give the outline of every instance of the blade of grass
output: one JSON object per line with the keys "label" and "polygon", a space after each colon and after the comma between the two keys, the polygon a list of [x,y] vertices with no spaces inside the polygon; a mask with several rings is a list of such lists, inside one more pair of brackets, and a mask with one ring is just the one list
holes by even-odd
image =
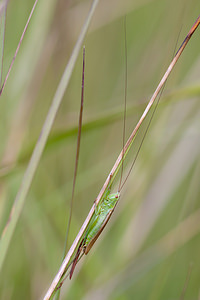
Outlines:
{"label": "blade of grass", "polygon": [[8,2],[8,1],[9,0],[5,1],[0,5],[0,88],[1,86],[2,81],[3,67],[3,60],[4,50],[5,32],[6,18],[6,14]]}
{"label": "blade of grass", "polygon": [[38,1],[39,0],[35,0],[34,4],[31,11],[26,24],[24,30],[22,34],[16,50],[14,56],[12,60],[9,68],[3,83],[1,88],[0,91],[0,97],[3,91],[7,81],[13,65],[15,61],[17,55],[19,51],[21,44],[23,40],[29,24],[33,14]]}
{"label": "blade of grass", "polygon": [[64,94],[67,87],[81,47],[83,40],[85,36],[96,7],[98,3],[98,0],[94,0],[84,24],[82,30],[74,47],[72,54],[66,67],[57,89],[52,102],[45,121],[39,138],[35,147],[29,163],[25,173],[20,187],[15,199],[8,221],[6,226],[1,237],[0,244],[0,270],[1,270],[13,233],[20,215],[28,192],[34,176],[35,172],[37,168],[42,154],[49,134],[55,118],[57,112],[62,100]]}
{"label": "blade of grass", "polygon": [[71,247],[68,252],[59,270],[52,282],[44,298],[44,300],[50,299],[55,289],[58,284],[64,273],[68,263],[76,248],[94,212],[95,208],[101,200],[103,196],[109,185],[111,185],[119,170],[121,166],[122,162],[125,158],[141,125],[148,113],[150,109],[160,92],[162,88],[169,76],[182,53],[190,39],[200,23],[200,14],[199,16],[191,28],[183,42],[175,55],[168,68],[157,87],[148,104],[141,117],[125,145],[117,159],[102,188],[93,205],[89,212],[89,213],[84,222]]}

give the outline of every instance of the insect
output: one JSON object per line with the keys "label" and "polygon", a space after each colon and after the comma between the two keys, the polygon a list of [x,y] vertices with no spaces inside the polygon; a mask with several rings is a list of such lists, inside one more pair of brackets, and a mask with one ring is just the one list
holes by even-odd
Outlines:
{"label": "insect", "polygon": [[111,194],[110,195],[110,190],[108,190],[105,195],[101,204],[96,208],[95,213],[92,218],[90,222],[89,226],[86,232],[85,236],[81,242],[77,251],[77,253],[72,265],[69,277],[71,279],[81,251],[83,251],[83,253],[87,255],[98,238],[108,222],[116,206],[120,196],[119,192]]}

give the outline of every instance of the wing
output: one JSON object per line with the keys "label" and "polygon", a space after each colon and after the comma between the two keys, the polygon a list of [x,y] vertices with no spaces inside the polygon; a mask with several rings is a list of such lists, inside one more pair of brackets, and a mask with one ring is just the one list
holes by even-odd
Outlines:
{"label": "wing", "polygon": [[101,233],[105,227],[111,216],[115,208],[117,203],[116,203],[112,210],[110,210],[103,223],[101,227],[91,240],[87,246],[83,249],[84,253],[87,255],[90,250],[98,238]]}

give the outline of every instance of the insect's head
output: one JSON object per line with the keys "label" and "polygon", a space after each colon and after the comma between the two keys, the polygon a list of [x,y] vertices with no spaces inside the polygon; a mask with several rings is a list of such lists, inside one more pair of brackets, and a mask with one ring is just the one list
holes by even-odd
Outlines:
{"label": "insect's head", "polygon": [[119,200],[119,196],[120,196],[119,192],[111,194],[105,198],[104,199],[103,204],[106,208],[110,209],[114,208],[114,207],[118,201]]}
{"label": "insect's head", "polygon": [[110,193],[109,198],[110,202],[115,203],[119,200],[120,194],[118,191],[117,193],[111,194]]}

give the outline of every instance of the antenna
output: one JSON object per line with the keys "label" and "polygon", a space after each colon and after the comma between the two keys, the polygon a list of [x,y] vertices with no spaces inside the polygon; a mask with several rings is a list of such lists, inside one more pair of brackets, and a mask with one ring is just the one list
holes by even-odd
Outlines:
{"label": "antenna", "polygon": [[[150,119],[148,123],[141,141],[138,149],[132,163],[127,175],[123,183],[121,183],[122,178],[122,174],[121,173],[120,183],[120,187],[118,191],[119,192],[121,192],[135,164],[138,156],[139,154],[149,129],[154,116],[161,98],[163,91],[166,85],[167,80],[166,80],[159,93],[158,100],[157,98],[156,103],[152,113],[150,117]],[[180,29],[176,42],[172,57],[172,59],[175,55],[175,53],[177,46],[178,42],[181,30],[182,29]],[[122,158],[122,170],[123,168],[123,162],[124,158]],[[123,153],[124,151],[124,139],[123,141]],[[181,48],[180,46],[179,50]],[[178,49],[177,53],[179,51]],[[123,154],[124,156],[124,153]]]}
{"label": "antenna", "polygon": [[123,140],[122,144],[123,146],[122,163],[120,179],[119,185],[118,192],[121,190],[122,178],[123,174],[124,162],[124,149],[125,141],[126,123],[126,116],[127,98],[127,71],[128,67],[127,58],[127,44],[126,27],[126,14],[124,17],[124,42],[125,60],[125,83],[124,100],[124,108],[123,125]]}

